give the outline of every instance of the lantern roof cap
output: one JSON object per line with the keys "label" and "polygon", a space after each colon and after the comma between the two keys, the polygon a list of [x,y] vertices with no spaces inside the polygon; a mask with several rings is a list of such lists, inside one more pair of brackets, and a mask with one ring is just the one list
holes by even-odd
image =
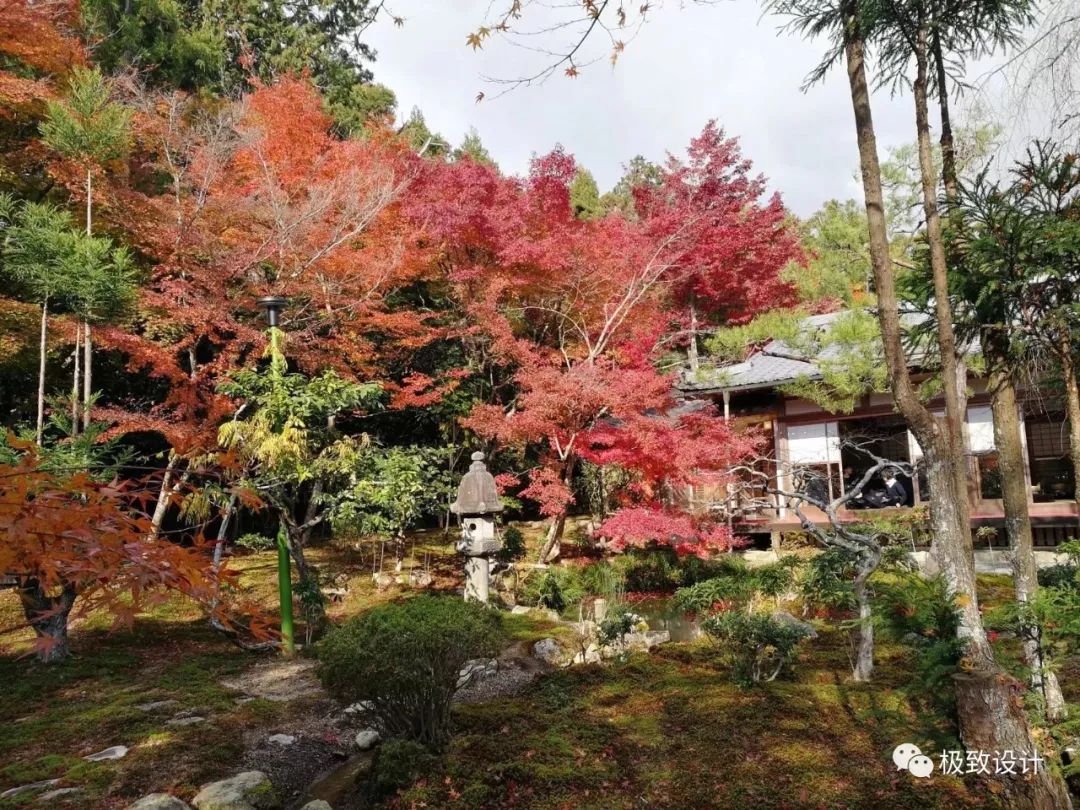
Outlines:
{"label": "lantern roof cap", "polygon": [[451,511],[459,515],[469,515],[478,516],[498,513],[504,509],[493,475],[487,470],[484,460],[484,454],[478,451],[471,454],[472,462],[468,471],[463,477],[459,485],[456,501],[450,507]]}

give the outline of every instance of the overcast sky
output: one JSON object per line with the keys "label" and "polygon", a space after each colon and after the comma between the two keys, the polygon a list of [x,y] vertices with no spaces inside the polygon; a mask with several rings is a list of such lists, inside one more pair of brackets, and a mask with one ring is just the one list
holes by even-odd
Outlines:
{"label": "overcast sky", "polygon": [[[384,19],[368,30],[366,38],[378,51],[375,76],[397,93],[401,117],[419,105],[429,125],[456,145],[472,126],[505,173],[523,174],[533,153],[544,153],[560,142],[595,176],[602,192],[620,177],[623,165],[637,153],[658,161],[669,151],[679,154],[711,117],[740,139],[744,153],[797,214],[808,215],[830,198],[861,198],[861,188],[854,178],[857,156],[846,78],[842,68],[805,94],[798,89],[822,52],[823,43],[810,43],[777,31],[777,18],[760,18],[760,5],[743,0],[707,6],[671,3],[654,12],[614,69],[604,61],[584,69],[576,80],[554,75],[544,85],[518,88],[496,99],[499,88],[484,82],[482,75],[509,77],[525,74],[540,57],[496,39],[477,53],[466,46],[466,36],[483,21],[490,0],[397,0],[393,10],[407,19],[403,28]],[[875,96],[874,112],[880,150],[915,140],[910,94],[894,99],[882,91]],[[546,10],[533,6],[534,22],[540,22]],[[477,105],[474,98],[481,89],[490,97]]]}

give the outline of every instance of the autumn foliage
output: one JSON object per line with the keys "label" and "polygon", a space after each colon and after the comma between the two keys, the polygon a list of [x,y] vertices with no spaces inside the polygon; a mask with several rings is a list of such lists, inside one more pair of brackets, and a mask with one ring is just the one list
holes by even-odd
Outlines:
{"label": "autumn foliage", "polygon": [[[61,474],[44,467],[30,445],[16,465],[0,465],[0,570],[17,584],[27,622],[37,635],[35,650],[47,661],[67,656],[66,621],[102,610],[112,615],[118,624],[128,623],[139,613],[168,598],[170,592],[180,592],[200,604],[222,624],[232,628],[236,605],[230,595],[237,585],[235,576],[226,569],[213,572],[206,546],[196,538],[187,546],[162,538],[151,537],[149,521],[139,501],[143,498],[136,482],[96,482],[87,473]],[[248,632],[266,635],[263,622],[253,613],[244,614]]]}

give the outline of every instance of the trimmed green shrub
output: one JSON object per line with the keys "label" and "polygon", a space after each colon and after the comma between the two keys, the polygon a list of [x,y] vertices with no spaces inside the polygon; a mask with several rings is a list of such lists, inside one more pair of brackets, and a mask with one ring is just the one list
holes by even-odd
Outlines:
{"label": "trimmed green shrub", "polygon": [[412,740],[396,738],[385,742],[377,749],[370,774],[365,784],[368,797],[375,800],[389,796],[401,788],[410,785],[430,770],[437,758],[424,745]]}
{"label": "trimmed green shrub", "polygon": [[502,642],[501,616],[494,610],[455,598],[420,595],[399,603],[381,606],[332,630],[318,647],[320,677],[330,692],[345,702],[370,701],[375,718],[385,733],[418,742],[432,749],[440,749],[449,738],[451,702],[462,665],[472,658],[497,656]]}
{"label": "trimmed green shrub", "polygon": [[276,539],[255,533],[246,533],[237,538],[235,542],[236,546],[252,551],[266,551],[276,548]]}
{"label": "trimmed green shrub", "polygon": [[738,684],[745,687],[774,680],[795,657],[799,643],[810,634],[810,630],[797,624],[779,621],[764,613],[749,613],[733,610],[715,614],[704,621],[701,626],[705,633],[720,645],[723,656],[732,667],[732,678]]}
{"label": "trimmed green shrub", "polygon": [[497,560],[508,563],[523,559],[526,553],[525,537],[521,530],[515,526],[508,526],[502,530],[502,546],[495,556]]}

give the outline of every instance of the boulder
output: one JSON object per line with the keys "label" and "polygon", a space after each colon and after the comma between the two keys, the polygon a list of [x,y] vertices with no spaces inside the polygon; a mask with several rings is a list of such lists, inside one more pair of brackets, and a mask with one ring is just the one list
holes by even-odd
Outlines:
{"label": "boulder", "polygon": [[344,714],[349,715],[364,714],[371,713],[374,709],[374,704],[370,701],[360,701],[350,705],[344,709]]}
{"label": "boulder", "polygon": [[296,742],[296,737],[294,735],[282,734],[281,733],[272,735],[268,738],[268,742],[282,746],[288,746]]}
{"label": "boulder", "polygon": [[533,608],[529,606],[523,605],[515,605],[510,609],[511,614],[518,615],[525,615],[529,613]]}
{"label": "boulder", "polygon": [[408,583],[411,587],[418,588],[425,588],[430,587],[434,580],[433,576],[429,571],[421,570],[414,570],[409,572],[408,577]]}
{"label": "boulder", "polygon": [[332,810],[331,806],[325,800],[314,800],[302,806],[301,810]]}
{"label": "boulder", "polygon": [[373,575],[373,581],[378,591],[382,591],[388,589],[394,585],[396,581],[394,576],[385,572],[381,572]]}
{"label": "boulder", "polygon": [[552,638],[545,638],[535,643],[533,647],[533,656],[549,664],[557,666],[562,664],[566,657],[562,649],[556,640]]}
{"label": "boulder", "polygon": [[818,633],[812,625],[806,622],[802,621],[785,611],[774,611],[771,615],[771,619],[776,622],[783,625],[803,630],[808,638],[813,639],[818,637]]}
{"label": "boulder", "polygon": [[259,771],[247,771],[226,779],[204,785],[192,801],[196,810],[278,810],[282,806],[267,775]]}
{"label": "boulder", "polygon": [[360,731],[356,734],[355,741],[355,745],[359,750],[364,751],[371,749],[380,741],[381,735],[376,729],[368,728]]}
{"label": "boulder", "polygon": [[129,750],[126,746],[120,745],[116,745],[82,758],[89,762],[96,762],[120,759],[127,755]]}
{"label": "boulder", "polygon": [[127,810],[190,810],[189,805],[177,798],[171,795],[163,793],[155,793],[143,797],[127,808]]}

